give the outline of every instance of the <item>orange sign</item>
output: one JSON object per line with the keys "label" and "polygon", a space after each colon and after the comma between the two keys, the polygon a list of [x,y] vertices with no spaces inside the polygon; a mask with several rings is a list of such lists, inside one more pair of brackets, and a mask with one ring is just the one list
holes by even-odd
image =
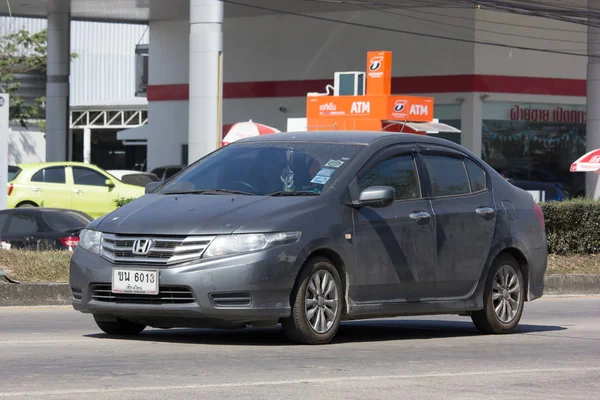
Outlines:
{"label": "orange sign", "polygon": [[389,96],[388,99],[387,113],[384,119],[417,122],[429,122],[433,120],[434,99],[430,97],[402,96]]}
{"label": "orange sign", "polygon": [[388,51],[368,52],[367,62],[366,95],[362,96],[307,96],[307,120],[308,130],[382,130],[389,121],[410,122],[429,122],[433,120],[434,104],[434,99],[430,97],[404,96],[391,95],[392,55]]}
{"label": "orange sign", "polygon": [[377,51],[375,52],[368,52],[367,57],[366,95],[391,95],[392,63],[392,53],[388,51]]}
{"label": "orange sign", "polygon": [[307,102],[307,117],[310,125],[314,125],[310,121],[317,121],[324,118],[340,120],[369,118],[379,120],[395,120],[415,122],[430,122],[433,118],[433,98],[409,96],[383,96],[330,96],[308,97]]}

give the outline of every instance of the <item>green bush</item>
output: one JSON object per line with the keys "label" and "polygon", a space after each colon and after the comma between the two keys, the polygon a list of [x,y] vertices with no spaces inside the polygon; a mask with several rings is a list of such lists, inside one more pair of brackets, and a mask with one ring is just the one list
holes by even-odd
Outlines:
{"label": "green bush", "polygon": [[546,230],[549,247],[549,252],[557,254],[596,254],[600,253],[600,201],[595,201],[584,199],[574,199],[562,202],[549,202],[540,204],[544,213]]}
{"label": "green bush", "polygon": [[121,207],[126,204],[136,199],[136,198],[133,197],[125,198],[122,197],[115,200],[114,199],[114,203],[117,207]]}

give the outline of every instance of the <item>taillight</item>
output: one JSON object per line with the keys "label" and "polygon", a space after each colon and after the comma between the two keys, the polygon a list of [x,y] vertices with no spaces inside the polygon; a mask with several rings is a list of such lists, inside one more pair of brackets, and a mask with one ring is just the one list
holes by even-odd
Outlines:
{"label": "taillight", "polygon": [[536,215],[537,216],[541,226],[542,226],[542,229],[545,229],[545,224],[543,212],[541,207],[538,203],[534,202],[534,211]]}
{"label": "taillight", "polygon": [[8,189],[8,195],[9,197],[12,193],[14,188],[14,185],[13,184],[9,184]]}
{"label": "taillight", "polygon": [[77,247],[77,246],[79,242],[79,237],[73,236],[75,237],[64,237],[59,239],[60,241],[64,246],[73,248]]}

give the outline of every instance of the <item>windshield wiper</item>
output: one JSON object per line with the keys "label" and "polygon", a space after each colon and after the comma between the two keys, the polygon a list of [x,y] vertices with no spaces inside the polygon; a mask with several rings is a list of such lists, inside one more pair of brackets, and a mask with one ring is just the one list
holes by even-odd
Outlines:
{"label": "windshield wiper", "polygon": [[309,191],[277,191],[279,192],[274,192],[266,195],[269,196],[274,196],[272,197],[281,196],[319,196],[319,193],[317,193]]}
{"label": "windshield wiper", "polygon": [[209,190],[194,190],[184,191],[186,190],[178,191],[168,191],[163,194],[168,195],[175,195],[194,194],[205,195],[203,194],[209,195],[232,194],[252,196],[256,196],[257,195],[252,193],[241,191],[236,190],[220,189],[211,189]]}

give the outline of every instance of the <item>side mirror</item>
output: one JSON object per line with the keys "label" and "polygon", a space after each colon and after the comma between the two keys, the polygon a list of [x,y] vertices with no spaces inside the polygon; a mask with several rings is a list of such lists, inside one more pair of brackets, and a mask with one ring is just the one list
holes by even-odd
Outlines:
{"label": "side mirror", "polygon": [[115,183],[110,179],[106,179],[105,184],[107,186],[110,188],[111,188],[115,187]]}
{"label": "side mirror", "polygon": [[359,199],[355,206],[359,207],[363,207],[384,208],[394,203],[395,197],[395,189],[391,187],[385,186],[373,186],[367,188],[360,193]]}
{"label": "side mirror", "polygon": [[145,187],[145,194],[151,193],[161,185],[161,182],[149,182]]}

